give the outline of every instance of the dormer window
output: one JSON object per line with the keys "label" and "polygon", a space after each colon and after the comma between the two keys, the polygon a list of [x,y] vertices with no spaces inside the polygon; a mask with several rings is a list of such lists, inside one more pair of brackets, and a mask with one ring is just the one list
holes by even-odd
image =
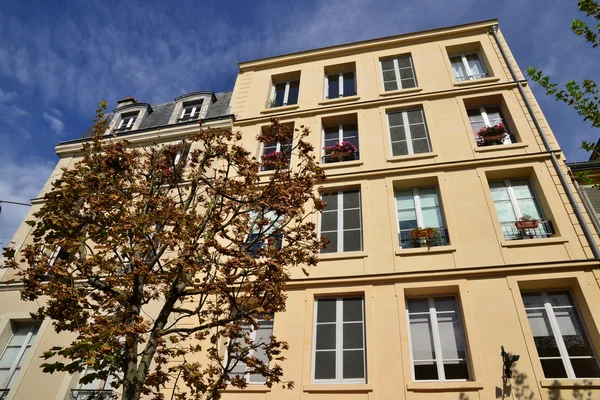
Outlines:
{"label": "dormer window", "polygon": [[121,115],[121,120],[118,126],[115,130],[115,133],[123,132],[132,130],[133,127],[136,120],[138,116],[139,112],[132,112],[134,113],[129,113]]}
{"label": "dormer window", "polygon": [[202,107],[203,101],[201,100],[192,102],[184,103],[181,115],[179,119],[180,122],[199,119]]}

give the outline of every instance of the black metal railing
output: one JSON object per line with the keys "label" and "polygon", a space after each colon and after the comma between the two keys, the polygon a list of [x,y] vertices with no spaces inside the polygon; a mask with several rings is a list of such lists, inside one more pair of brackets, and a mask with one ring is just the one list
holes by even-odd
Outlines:
{"label": "black metal railing", "polygon": [[330,96],[328,95],[324,98],[329,99],[333,99],[347,97],[354,96],[358,93],[356,91],[352,91],[352,92],[341,94],[343,95],[338,95]]}
{"label": "black metal railing", "polygon": [[551,221],[539,221],[537,228],[519,229],[515,226],[515,222],[507,222],[502,224],[502,230],[505,240],[520,240],[525,239],[546,238],[550,237],[554,235],[554,230]]}
{"label": "black metal railing", "polygon": [[322,157],[322,163],[325,164],[340,162],[349,161],[359,160],[359,152],[355,152],[345,156],[338,156],[326,155]]}
{"label": "black metal railing", "polygon": [[117,394],[111,390],[93,389],[72,389],[70,400],[112,400],[117,398]]}
{"label": "black metal railing", "polygon": [[[478,147],[492,146],[508,144],[509,143],[505,143],[505,139],[491,140],[486,141],[481,137],[476,137],[475,139]],[[510,144],[515,143],[516,143],[516,137],[512,134],[509,133],[508,136],[510,139]]]}
{"label": "black metal railing", "polygon": [[[256,258],[260,255],[260,251],[263,247],[270,248],[274,248],[280,250],[282,246],[282,234],[273,234],[265,239],[264,241],[258,241],[253,243],[249,249],[249,253],[252,257]],[[251,234],[249,240],[252,241],[256,238],[256,234]]]}
{"label": "black metal railing", "polygon": [[5,400],[7,397],[10,390],[11,389],[0,389],[0,400]]}
{"label": "black metal railing", "polygon": [[437,228],[438,235],[434,235],[434,237],[430,238],[415,238],[411,237],[410,232],[412,231],[402,231],[399,235],[399,239],[401,247],[405,249],[408,248],[420,248],[424,247],[445,246],[450,244],[448,232],[447,228]]}
{"label": "black metal railing", "polygon": [[487,73],[480,73],[482,74],[468,75],[460,77],[456,77],[456,80],[459,81],[464,81],[480,79],[488,77],[490,75]]}

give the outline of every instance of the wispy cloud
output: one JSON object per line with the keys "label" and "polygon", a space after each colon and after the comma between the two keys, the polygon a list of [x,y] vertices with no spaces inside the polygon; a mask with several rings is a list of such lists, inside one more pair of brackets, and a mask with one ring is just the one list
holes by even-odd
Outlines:
{"label": "wispy cloud", "polygon": [[56,133],[60,135],[64,132],[65,124],[57,117],[48,113],[44,112],[43,115],[44,119],[48,122],[52,130]]}
{"label": "wispy cloud", "polygon": [[16,97],[16,93],[14,92],[5,92],[0,86],[0,102],[6,102],[11,101]]}

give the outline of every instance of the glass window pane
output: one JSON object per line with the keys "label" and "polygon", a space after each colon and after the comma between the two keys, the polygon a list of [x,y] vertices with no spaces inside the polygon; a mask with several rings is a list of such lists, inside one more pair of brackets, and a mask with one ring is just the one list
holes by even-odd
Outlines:
{"label": "glass window pane", "polygon": [[396,143],[392,143],[392,155],[394,156],[407,155],[408,153],[408,147],[406,142],[394,142]]}
{"label": "glass window pane", "polygon": [[530,198],[534,197],[530,186],[528,181],[526,180],[511,180],[511,184],[516,198],[519,199],[526,198]]}
{"label": "glass window pane", "polygon": [[414,370],[415,380],[438,380],[438,376],[437,365],[432,361],[423,361],[419,362],[414,362]]}
{"label": "glass window pane", "polygon": [[338,74],[328,75],[328,98],[335,98],[339,97],[339,76]]}
{"label": "glass window pane", "polygon": [[356,297],[358,298],[343,298],[343,322],[354,321],[362,321],[362,313],[363,311],[362,298]]}
{"label": "glass window pane", "polygon": [[392,142],[402,141],[406,140],[406,136],[404,127],[402,126],[395,126],[390,128],[390,137]]}
{"label": "glass window pane", "polygon": [[343,83],[344,95],[346,96],[350,96],[356,94],[355,77],[354,72],[346,72],[348,73],[344,73],[343,77],[344,79]]}
{"label": "glass window pane", "polygon": [[319,350],[323,349],[327,350],[336,348],[336,324],[318,324],[316,332],[316,349]]}
{"label": "glass window pane", "polygon": [[456,78],[463,78],[467,76],[466,69],[465,71],[464,65],[460,56],[453,56],[455,57],[450,57],[450,59],[452,66],[453,71]]}
{"label": "glass window pane", "polygon": [[315,353],[315,379],[335,379],[336,372],[336,355],[335,351],[319,351]]}
{"label": "glass window pane", "polygon": [[402,88],[404,89],[416,87],[416,82],[414,78],[410,78],[412,79],[402,79],[401,82]]}
{"label": "glass window pane", "polygon": [[396,201],[396,205],[398,210],[415,209],[414,198],[412,190],[406,191],[398,191],[395,193]]}
{"label": "glass window pane", "polygon": [[298,100],[299,90],[299,80],[295,80],[297,81],[291,81],[289,86],[289,90],[287,104],[289,105],[293,104],[297,104]]}
{"label": "glass window pane", "polygon": [[477,54],[471,54],[466,56],[467,62],[469,66],[471,76],[472,75],[479,75],[484,73],[484,70],[480,61]]}
{"label": "glass window pane", "polygon": [[360,211],[359,209],[356,209],[352,210],[345,210],[343,213],[343,229],[359,229],[360,227]]}
{"label": "glass window pane", "polygon": [[428,136],[427,135],[425,127],[422,123],[417,125],[411,125],[410,128],[411,139],[425,138]]}
{"label": "glass window pane", "polygon": [[389,113],[388,116],[389,126],[400,126],[404,125],[403,116],[402,112],[398,112],[394,113]]}
{"label": "glass window pane", "polygon": [[441,297],[435,298],[434,302],[436,310],[436,312],[440,312],[451,311],[456,312],[458,311],[456,298],[452,296],[448,296],[450,297]]}
{"label": "glass window pane", "polygon": [[394,64],[392,59],[388,59],[390,60],[382,60],[381,62],[382,70],[393,70],[394,68]]}
{"label": "glass window pane", "polygon": [[417,140],[413,140],[412,142],[413,150],[415,154],[427,153],[430,152],[429,143],[427,139],[419,139]]}
{"label": "glass window pane", "polygon": [[347,191],[343,192],[343,208],[345,209],[354,208],[358,208],[360,205],[360,193],[357,189],[352,191]]}
{"label": "glass window pane", "polygon": [[537,206],[534,200],[532,199],[520,199],[522,200],[517,200],[521,213],[525,215],[525,214],[530,216],[536,219],[541,219],[541,216]]}
{"label": "glass window pane", "polygon": [[597,362],[595,358],[586,358],[584,359],[571,359],[571,364],[577,378],[596,378],[600,377],[600,370]]}
{"label": "glass window pane", "polygon": [[411,60],[409,56],[405,57],[401,57],[397,58],[399,68],[403,68],[412,67],[411,62]]}
{"label": "glass window pane", "polygon": [[344,252],[351,251],[358,251],[362,250],[361,230],[354,230],[352,231],[344,231],[344,243],[343,250]]}
{"label": "glass window pane", "polygon": [[562,360],[560,359],[540,359],[543,369],[545,378],[567,378],[567,374]]}
{"label": "glass window pane", "polygon": [[397,82],[395,80],[393,81],[388,81],[384,82],[384,90],[386,91],[397,90],[398,88]]}
{"label": "glass window pane", "polygon": [[534,310],[526,310],[527,315],[536,347],[540,357],[555,357],[560,355],[556,341],[552,331],[551,326],[546,311],[543,309],[538,309]]}
{"label": "glass window pane", "polygon": [[27,337],[31,329],[31,325],[18,325],[14,331],[13,335],[9,343],[9,345],[22,345]]}
{"label": "glass window pane", "polygon": [[335,125],[337,126],[329,126],[324,128],[325,141],[326,140],[334,140],[339,141],[339,126]]}
{"label": "glass window pane", "polygon": [[279,106],[283,105],[284,101],[285,89],[285,82],[281,82],[283,83],[277,83],[275,86],[275,96],[274,100],[278,106]]}
{"label": "glass window pane", "polygon": [[437,314],[439,332],[442,350],[442,359],[466,359],[466,354],[464,344],[464,337],[462,323],[458,317],[457,313],[450,313],[446,314]]}
{"label": "glass window pane", "polygon": [[5,369],[0,368],[0,385],[3,385],[7,378],[9,373],[9,369],[7,368],[3,368]]}
{"label": "glass window pane", "polygon": [[337,229],[337,211],[326,211],[328,212],[323,212],[321,218],[321,230],[322,232],[331,231],[336,231]]}
{"label": "glass window pane", "polygon": [[364,350],[353,350],[351,351],[343,351],[343,379],[349,379],[364,378]]}
{"label": "glass window pane", "polygon": [[436,188],[432,187],[433,188],[425,188],[419,189],[419,195],[422,207],[434,207],[439,206],[438,196]]}
{"label": "glass window pane", "polygon": [[559,329],[568,352],[569,356],[593,356],[593,351],[586,335],[582,329],[582,325],[574,308],[568,308],[566,309],[555,309],[554,312],[558,323]]}
{"label": "glass window pane", "polygon": [[4,352],[3,356],[0,360],[0,368],[5,367],[6,367],[10,368],[16,360],[18,354],[21,348],[19,347],[7,347]]}
{"label": "glass window pane", "polygon": [[469,380],[469,373],[466,361],[446,361],[443,366],[446,380],[460,379]]}
{"label": "glass window pane", "polygon": [[317,322],[336,322],[336,299],[318,299],[317,302]]}
{"label": "glass window pane", "polygon": [[440,228],[444,226],[440,208],[433,208],[429,209],[423,209],[422,211],[423,221],[424,227]]}
{"label": "glass window pane", "polygon": [[383,71],[383,76],[384,82],[391,82],[396,83],[396,77],[394,69],[389,71]]}
{"label": "glass window pane", "polygon": [[323,249],[321,249],[321,253],[334,253],[338,251],[337,249],[338,245],[338,238],[337,231],[333,231],[335,232],[327,233],[322,233],[321,235],[329,240],[329,244]]}
{"label": "glass window pane", "polygon": [[561,291],[557,292],[548,292],[548,300],[552,307],[569,306],[573,306],[574,304],[569,293],[570,292]]}
{"label": "glass window pane", "polygon": [[[400,220],[399,224],[400,230],[411,230],[417,227],[418,226],[416,218],[408,220]],[[408,231],[407,233],[407,240],[408,238]]]}
{"label": "glass window pane", "polygon": [[413,351],[413,360],[431,360],[436,358],[435,353],[431,328],[430,315],[422,314],[424,315],[409,315],[412,351]]}
{"label": "glass window pane", "polygon": [[363,348],[363,327],[362,323],[358,323],[343,323],[343,349],[359,349]]}
{"label": "glass window pane", "polygon": [[516,221],[517,218],[511,203],[508,201],[501,202],[495,202],[495,206],[498,216],[500,222],[511,222]]}
{"label": "glass window pane", "polygon": [[504,183],[504,182],[497,181],[495,182],[490,182],[489,184],[493,200],[495,201],[500,200],[509,200],[508,190],[507,189]]}
{"label": "glass window pane", "polygon": [[543,307],[544,305],[541,294],[539,293],[523,293],[522,296],[523,301],[526,308],[535,307]]}
{"label": "glass window pane", "polygon": [[356,137],[358,136],[358,125],[356,124],[344,124],[343,127],[343,137],[344,139]]}
{"label": "glass window pane", "polygon": [[414,75],[413,74],[413,70],[410,68],[401,68],[399,72],[400,72],[400,76],[402,80],[407,79],[412,79]]}
{"label": "glass window pane", "polygon": [[429,305],[428,300],[429,299],[426,298],[422,299],[411,299],[407,300],[408,308],[409,313],[414,313],[429,312]]}
{"label": "glass window pane", "polygon": [[325,194],[322,196],[322,200],[326,202],[326,205],[324,210],[337,210],[337,203],[338,197],[337,193],[332,193],[330,194]]}
{"label": "glass window pane", "polygon": [[422,123],[423,121],[422,111],[420,110],[412,110],[406,112],[408,119],[409,123],[412,124],[418,123]]}

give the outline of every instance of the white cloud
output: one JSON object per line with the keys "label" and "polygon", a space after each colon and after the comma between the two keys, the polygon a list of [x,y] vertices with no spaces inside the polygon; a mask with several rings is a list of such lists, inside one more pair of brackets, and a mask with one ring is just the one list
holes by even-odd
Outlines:
{"label": "white cloud", "polygon": [[5,92],[1,87],[0,90],[0,102],[7,102],[11,101],[16,97],[16,93],[14,92]]}
{"label": "white cloud", "polygon": [[65,124],[58,118],[52,115],[47,113],[43,113],[43,116],[46,121],[50,124],[51,129],[55,131],[55,133],[60,134],[62,134],[64,131]]}

